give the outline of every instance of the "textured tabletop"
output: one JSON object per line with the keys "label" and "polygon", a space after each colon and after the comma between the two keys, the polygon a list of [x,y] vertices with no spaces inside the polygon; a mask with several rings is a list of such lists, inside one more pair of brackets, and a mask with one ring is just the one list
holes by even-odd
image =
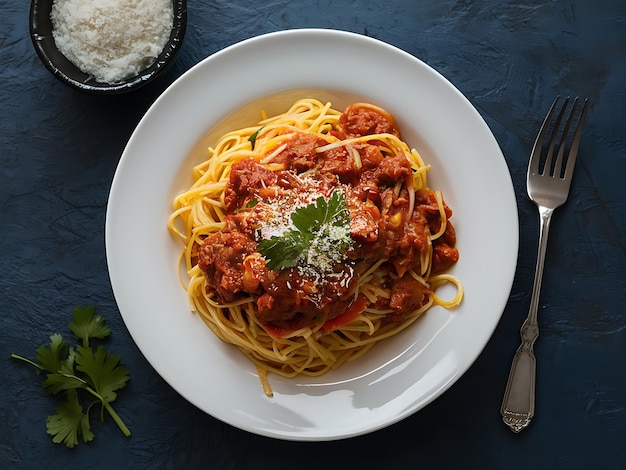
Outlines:
{"label": "textured tabletop", "polygon": [[[621,0],[485,1],[310,1],[188,0],[188,31],[177,59],[167,73],[137,92],[113,97],[91,96],[69,88],[53,77],[37,57],[28,35],[28,2],[3,2],[0,24],[0,376],[0,468],[168,468],[264,469],[373,468],[465,468],[540,469],[626,468],[626,325],[625,201],[623,178],[626,174],[626,2]],[[104,235],[106,204],[119,158],[135,126],[156,98],[180,75],[206,57],[230,45],[264,33],[295,28],[328,28],[355,32],[387,42],[414,55],[445,76],[472,103],[490,127],[507,161],[516,194],[520,227],[518,266],[507,306],[492,337],[474,364],[449,390],[425,408],[397,424],[364,436],[331,442],[301,443],[264,438],[229,426],[193,407],[160,377],[143,356],[126,329],[113,296],[106,263]],[[529,153],[542,118],[556,94],[589,97],[589,107],[570,199],[553,217],[539,316],[540,336],[534,350],[538,358],[536,415],[529,428],[515,435],[502,423],[499,410],[512,357],[519,343],[519,329],[528,310],[538,237],[538,212],[526,195],[525,176]],[[34,358],[35,348],[55,332],[64,332],[75,305],[94,305],[114,332],[106,346],[120,355],[132,378],[115,404],[133,433],[126,439],[109,420],[102,424],[92,417],[95,440],[71,449],[53,443],[46,432],[45,418],[54,412],[55,401],[44,391],[33,369],[10,358],[12,352]]]}

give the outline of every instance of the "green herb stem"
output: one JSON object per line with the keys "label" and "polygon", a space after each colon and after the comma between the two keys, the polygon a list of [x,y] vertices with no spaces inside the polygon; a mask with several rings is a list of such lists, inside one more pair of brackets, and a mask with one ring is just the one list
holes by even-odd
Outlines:
{"label": "green herb stem", "polygon": [[116,423],[123,434],[127,437],[131,437],[131,432],[110,404],[109,402],[103,401],[104,406],[110,415]]}
{"label": "green herb stem", "polygon": [[109,402],[104,399],[103,397],[90,387],[86,385],[83,389],[92,395],[99,400],[112,418],[116,423],[123,434],[127,437],[131,437],[131,432],[120,417],[116,412]]}
{"label": "green herb stem", "polygon": [[11,358],[23,361],[30,364],[40,370],[44,370],[44,368],[40,365],[26,358],[13,353],[11,354]]}

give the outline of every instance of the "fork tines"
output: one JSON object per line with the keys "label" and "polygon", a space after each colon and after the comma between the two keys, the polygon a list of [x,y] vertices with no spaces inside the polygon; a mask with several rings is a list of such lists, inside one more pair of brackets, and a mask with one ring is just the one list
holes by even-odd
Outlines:
{"label": "fork tines", "polygon": [[[576,123],[574,123],[576,111],[579,104],[579,97],[574,98],[565,122],[562,122],[570,101],[569,96],[565,99],[559,111],[555,113],[560,97],[557,96],[550,109],[543,123],[534,145],[530,162],[529,173],[534,174],[544,174],[565,179],[570,179],[573,171],[581,135],[583,123],[588,105],[588,99],[584,100]],[[549,147],[543,159],[541,153],[544,143]],[[569,131],[573,123],[576,127],[573,135]],[[558,143],[556,158],[554,156],[557,139]],[[571,150],[567,153],[565,152],[567,147]]]}

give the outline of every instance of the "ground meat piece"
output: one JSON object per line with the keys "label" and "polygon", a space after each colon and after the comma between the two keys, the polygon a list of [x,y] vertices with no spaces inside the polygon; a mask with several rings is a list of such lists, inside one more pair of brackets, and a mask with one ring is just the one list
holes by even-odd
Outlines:
{"label": "ground meat piece", "polygon": [[380,214],[377,207],[369,201],[365,203],[361,203],[364,209],[357,211],[351,212],[350,234],[353,240],[360,242],[372,243],[378,240]]}
{"label": "ground meat piece", "polygon": [[299,173],[309,170],[315,167],[321,155],[316,152],[316,149],[327,144],[325,140],[315,134],[307,133],[298,133],[284,143],[287,145],[286,149],[273,158],[272,163],[280,163],[284,164],[286,168]]}
{"label": "ground meat piece", "polygon": [[392,287],[389,308],[393,309],[394,313],[388,315],[388,319],[395,321],[401,321],[408,314],[414,311],[425,304],[428,300],[431,291],[416,279],[409,275],[405,275],[395,281]]}
{"label": "ground meat piece", "polygon": [[383,155],[377,146],[366,143],[357,143],[353,146],[359,153],[361,157],[362,168],[367,170],[368,169],[373,169],[377,168],[382,161],[384,157]]}
{"label": "ground meat piece", "polygon": [[359,178],[360,170],[356,165],[355,161],[345,147],[342,147],[324,152],[324,160],[321,169],[322,172],[334,175],[338,178],[340,182],[345,184],[354,182]]}
{"label": "ground meat piece", "polygon": [[[423,189],[415,192],[415,203],[424,214],[432,221],[434,216],[439,220],[439,208],[435,192],[431,189]],[[443,207],[447,218],[452,217],[452,211],[443,200]]]}
{"label": "ground meat piece", "polygon": [[245,159],[234,164],[231,169],[229,184],[225,190],[224,197],[224,202],[226,210],[231,212],[241,207],[243,201],[257,190],[263,187],[276,185],[278,178],[278,174],[265,168],[252,159]]}
{"label": "ground meat piece", "polygon": [[409,162],[404,155],[398,154],[400,155],[391,156],[383,159],[380,163],[375,171],[375,176],[380,185],[393,186],[398,182],[404,182],[407,176],[411,175],[412,170]]}
{"label": "ground meat piece", "polygon": [[446,225],[446,229],[443,236],[444,241],[449,245],[453,247],[456,245],[456,232],[452,223],[448,220]]}
{"label": "ground meat piece", "polygon": [[256,251],[256,242],[239,232],[216,232],[205,239],[199,250],[198,257],[198,267],[205,272],[207,286],[215,290],[223,301],[229,302],[239,297],[240,293],[245,292],[244,279],[244,268],[243,264],[246,257]]}
{"label": "ground meat piece", "polygon": [[347,136],[351,137],[387,133],[400,137],[400,134],[394,119],[388,112],[383,109],[373,105],[365,103],[357,103],[348,106],[340,117],[339,122]]}
{"label": "ground meat piece", "polygon": [[441,241],[433,245],[432,273],[434,274],[445,271],[454,265],[459,260],[459,253],[457,249],[449,245],[445,241]]}

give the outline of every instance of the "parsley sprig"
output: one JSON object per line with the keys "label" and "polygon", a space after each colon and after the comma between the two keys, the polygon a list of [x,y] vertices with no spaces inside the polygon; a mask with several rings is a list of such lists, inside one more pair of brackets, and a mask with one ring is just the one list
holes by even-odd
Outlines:
{"label": "parsley sprig", "polygon": [[[65,399],[56,409],[56,414],[48,417],[46,421],[47,432],[52,436],[55,443],[63,443],[70,448],[77,446],[81,437],[84,442],[92,441],[95,436],[91,430],[89,413],[93,405],[100,404],[100,420],[104,421],[104,410],[108,412],[125,436],[130,436],[130,431],[110,404],[118,397],[116,391],[124,387],[129,379],[128,371],[120,362],[120,356],[109,354],[101,344],[94,350],[90,344],[91,340],[101,340],[111,335],[111,330],[106,324],[103,317],[95,313],[95,307],[89,306],[84,308],[76,307],[68,327],[73,335],[80,343],[74,348],[58,333],[51,335],[49,343],[38,347],[35,361],[11,353],[12,358],[26,362],[37,368],[39,373],[47,373],[42,385],[52,395],[63,394]],[[87,403],[86,410],[82,406]]]}
{"label": "parsley sprig", "polygon": [[280,270],[304,264],[316,267],[320,271],[328,270],[333,262],[339,262],[352,242],[350,235],[350,215],[345,203],[345,195],[336,189],[328,200],[320,196],[312,203],[297,209],[290,215],[294,228],[288,230],[280,236],[259,240],[258,249],[266,260],[266,265],[271,269]]}
{"label": "parsley sprig", "polygon": [[255,148],[256,141],[260,132],[263,128],[265,126],[262,126],[253,133],[249,138],[249,140],[251,144],[251,149],[254,150]]}

